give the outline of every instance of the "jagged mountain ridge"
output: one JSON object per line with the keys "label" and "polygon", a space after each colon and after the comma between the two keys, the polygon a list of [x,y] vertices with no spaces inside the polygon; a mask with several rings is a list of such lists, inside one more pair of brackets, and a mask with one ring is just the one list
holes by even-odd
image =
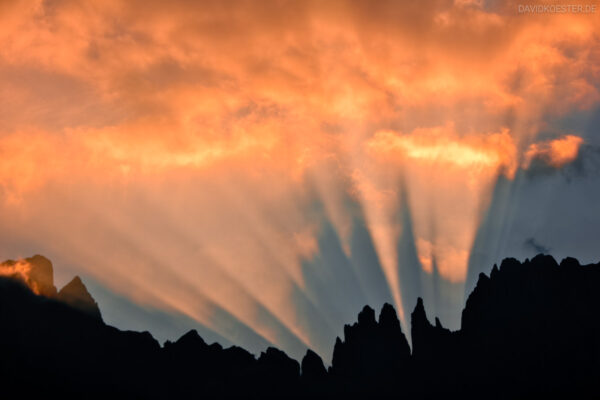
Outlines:
{"label": "jagged mountain ridge", "polygon": [[54,284],[54,277],[53,266],[50,260],[43,256],[38,255],[21,260],[7,260],[0,264],[0,276],[4,276],[22,281],[33,291],[38,294],[48,298],[53,298],[87,313],[100,320],[102,320],[101,312],[97,303],[90,294],[79,276],[76,276],[60,290],[58,291]]}
{"label": "jagged mountain ridge", "polygon": [[318,354],[309,350],[300,364],[275,348],[269,348],[257,358],[239,347],[223,348],[218,344],[208,344],[193,330],[176,341],[160,346],[149,333],[125,332],[106,325],[88,312],[62,303],[55,297],[36,296],[23,285],[13,280],[0,279],[0,343],[2,388],[15,393],[25,387],[32,393],[60,392],[65,397],[107,397],[168,398],[236,395],[251,397],[276,396],[406,395],[410,398],[456,397],[469,398],[501,398],[587,396],[598,398],[600,377],[600,325],[597,316],[600,310],[600,264],[580,266],[576,259],[566,258],[559,266],[552,257],[540,255],[523,263],[506,258],[499,268],[495,265],[489,277],[482,274],[463,311],[461,329],[453,332],[429,321],[421,298],[411,316],[412,352],[391,305],[384,305],[377,321],[374,309],[367,306],[360,312],[357,323],[344,326],[344,339],[336,339],[331,367],[327,370]]}

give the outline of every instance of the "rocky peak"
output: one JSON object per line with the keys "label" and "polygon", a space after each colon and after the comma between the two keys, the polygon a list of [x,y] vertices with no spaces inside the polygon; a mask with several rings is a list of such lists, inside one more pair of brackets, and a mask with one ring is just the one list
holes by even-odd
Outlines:
{"label": "rocky peak", "polygon": [[288,382],[296,380],[299,378],[300,370],[300,366],[298,362],[288,356],[285,352],[273,347],[268,347],[266,351],[261,353],[257,362],[258,368],[268,375],[272,376],[277,382],[277,384],[284,384],[284,382]]}
{"label": "rocky peak", "polygon": [[204,348],[208,346],[202,338],[194,328],[180,337],[174,344],[180,345],[186,347],[199,347]]}
{"label": "rocky peak", "polygon": [[33,257],[25,259],[31,266],[31,270],[28,278],[37,285],[38,294],[48,297],[52,297],[56,295],[57,291],[53,279],[53,267],[51,261],[45,257],[40,255],[34,255]]}
{"label": "rocky peak", "polygon": [[398,374],[409,364],[410,352],[408,342],[401,330],[400,322],[393,307],[389,304],[385,304],[380,312],[379,323],[375,319],[375,312],[371,307],[365,306],[358,316],[358,322],[351,325],[346,325],[344,331],[344,341],[337,337],[332,362],[331,373],[341,379],[353,379],[357,376],[368,381],[368,386],[375,390],[382,381],[391,381],[398,378]]}
{"label": "rocky peak", "polygon": [[62,302],[87,313],[88,314],[100,320],[102,320],[101,314],[98,305],[89,292],[79,276],[75,276],[71,281],[60,290],[56,296],[56,299]]}
{"label": "rocky peak", "polygon": [[56,296],[56,288],[53,281],[53,270],[52,263],[46,258],[40,255],[36,255],[29,258],[16,260],[6,260],[0,264],[0,276],[4,276],[24,282],[34,293],[48,297],[52,297]]}
{"label": "rocky peak", "polygon": [[320,356],[312,350],[308,349],[305,355],[302,360],[301,366],[302,376],[303,379],[317,382],[325,380],[327,376],[327,372],[325,368],[324,364]]}
{"label": "rocky peak", "polygon": [[364,326],[372,326],[376,325],[375,312],[372,308],[368,306],[364,306],[363,310],[359,313],[358,318],[358,324]]}
{"label": "rocky peak", "polygon": [[490,274],[490,278],[493,279],[495,279],[499,274],[499,270],[496,264],[494,264],[492,270]]}
{"label": "rocky peak", "polygon": [[379,324],[382,328],[387,329],[394,329],[392,330],[400,329],[400,322],[397,316],[395,309],[389,303],[385,303],[383,306],[379,316]]}
{"label": "rocky peak", "polygon": [[417,300],[417,303],[414,310],[411,314],[411,325],[414,331],[415,327],[419,329],[422,327],[430,327],[432,326],[427,317],[423,301],[424,300],[420,296]]}
{"label": "rocky peak", "polygon": [[427,316],[424,305],[423,300],[419,298],[416,306],[411,316],[411,332],[413,348],[413,355],[418,362],[427,362],[440,354],[443,348],[447,346],[450,339],[451,341],[451,333],[449,329],[443,327],[439,319],[435,317],[435,325],[432,325]]}
{"label": "rocky peak", "polygon": [[570,257],[567,257],[561,261],[560,266],[562,268],[570,268],[575,269],[580,267],[581,266],[578,260],[574,258]]}
{"label": "rocky peak", "polygon": [[538,254],[530,261],[533,266],[540,268],[554,268],[558,267],[558,263],[556,261],[552,256],[543,254]]}

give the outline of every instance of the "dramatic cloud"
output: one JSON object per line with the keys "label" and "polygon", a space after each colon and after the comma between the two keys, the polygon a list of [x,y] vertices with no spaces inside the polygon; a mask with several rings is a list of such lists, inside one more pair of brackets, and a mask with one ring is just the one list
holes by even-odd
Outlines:
{"label": "dramatic cloud", "polygon": [[556,168],[560,168],[564,165],[573,161],[577,158],[579,148],[583,141],[583,138],[572,135],[566,135],[565,137],[538,144],[536,143],[530,145],[525,155],[525,165],[526,169],[534,160],[540,160],[544,162],[548,165]]}
{"label": "dramatic cloud", "polygon": [[274,343],[297,356],[310,346],[326,357],[334,338],[365,302],[395,301],[404,322],[414,295],[440,292],[438,303],[453,327],[458,319],[445,304],[460,304],[465,279],[471,270],[472,250],[490,209],[498,210],[498,178],[518,185],[521,171],[540,164],[551,170],[573,168],[590,139],[582,131],[553,122],[594,110],[600,100],[600,14],[519,15],[517,2],[449,1],[227,1],[113,1],[40,0],[0,2],[0,217],[6,227],[0,238],[3,260],[40,253],[136,303],[185,314],[233,343]]}

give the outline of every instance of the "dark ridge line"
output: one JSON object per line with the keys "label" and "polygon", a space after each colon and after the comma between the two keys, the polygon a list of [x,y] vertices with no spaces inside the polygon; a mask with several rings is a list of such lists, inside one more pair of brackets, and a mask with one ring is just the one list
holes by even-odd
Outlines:
{"label": "dark ridge line", "polygon": [[0,393],[22,395],[25,387],[28,394],[44,395],[60,393],[69,398],[133,397],[138,398],[185,398],[199,396],[283,397],[377,395],[406,395],[410,398],[436,398],[442,396],[467,398],[580,397],[599,397],[600,390],[600,263],[581,266],[576,259],[567,257],[558,264],[552,257],[541,254],[522,263],[513,258],[504,259],[499,267],[494,265],[489,276],[482,273],[463,310],[460,330],[453,331],[444,328],[437,317],[431,324],[420,297],[411,315],[412,351],[392,305],[385,303],[377,317],[372,307],[364,306],[356,323],[344,325],[344,339],[336,338],[331,366],[326,368],[321,358],[310,348],[300,363],[274,347],[269,347],[257,357],[236,345],[225,349],[218,343],[208,344],[192,329],[174,342],[167,341],[161,346],[149,332],[121,331],[104,323],[90,307],[97,306],[77,276],[57,294],[48,283],[48,273],[42,274],[49,296],[36,296],[22,281],[0,278]]}

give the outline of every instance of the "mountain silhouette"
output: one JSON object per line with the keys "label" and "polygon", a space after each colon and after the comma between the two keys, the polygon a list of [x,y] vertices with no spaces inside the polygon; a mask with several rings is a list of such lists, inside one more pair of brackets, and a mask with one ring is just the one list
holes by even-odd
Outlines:
{"label": "mountain silhouette", "polygon": [[351,393],[361,392],[370,393],[384,391],[393,388],[393,383],[400,377],[406,377],[410,360],[410,348],[406,339],[400,328],[400,324],[395,311],[391,305],[385,304],[381,311],[378,323],[375,318],[375,311],[366,305],[358,316],[358,323],[344,326],[344,342],[340,338],[336,339],[333,355],[332,365],[329,371],[337,386]]}
{"label": "mountain silhouette", "polygon": [[56,294],[56,299],[62,302],[80,310],[102,321],[102,319],[99,307],[95,300],[94,300],[81,280],[79,276],[76,276]]}
{"label": "mountain silhouette", "polygon": [[122,331],[103,323],[98,306],[77,276],[57,293],[53,282],[51,262],[40,256],[0,264],[0,393],[6,398],[50,397],[73,398],[124,398],[303,397],[371,397],[390,396],[410,398],[599,398],[600,391],[600,263],[582,266],[575,258],[566,258],[559,264],[550,256],[539,255],[522,263],[510,258],[493,267],[489,276],[481,274],[475,288],[466,301],[460,330],[451,331],[443,327],[437,318],[430,322],[421,298],[411,315],[411,349],[393,307],[385,303],[377,319],[375,310],[366,305],[358,315],[358,321],[344,327],[344,337],[335,339],[332,364],[328,369],[316,353],[309,349],[300,364],[280,350],[270,347],[257,357],[242,348],[206,343],[194,329],[174,342],[166,341],[162,347],[148,332]]}

